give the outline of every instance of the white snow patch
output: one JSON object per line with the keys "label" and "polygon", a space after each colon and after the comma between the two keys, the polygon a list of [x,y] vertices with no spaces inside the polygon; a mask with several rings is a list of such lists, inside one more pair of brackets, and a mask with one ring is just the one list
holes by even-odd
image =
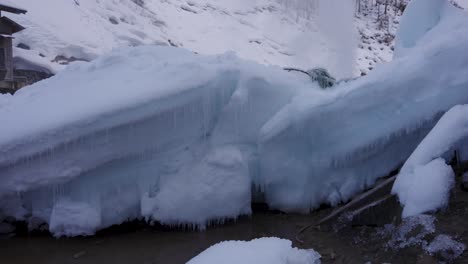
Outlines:
{"label": "white snow patch", "polygon": [[431,255],[439,255],[446,260],[454,260],[462,255],[466,248],[464,244],[455,240],[451,237],[447,235],[438,235],[431,243],[423,248]]}
{"label": "white snow patch", "polygon": [[408,217],[428,212],[432,212],[447,206],[449,201],[450,191],[455,186],[455,176],[451,167],[447,165],[443,159],[437,159],[425,165],[415,168],[412,174],[401,173],[398,177],[398,187],[395,189],[398,194],[400,201],[404,206],[402,217]]}
{"label": "white snow patch", "polygon": [[321,257],[318,253],[311,249],[307,250],[292,248],[292,241],[276,238],[262,238],[249,241],[228,241],[219,243],[209,248],[188,262],[187,264],[217,264],[221,263],[226,264],[310,264],[317,264],[321,263],[320,259]]}

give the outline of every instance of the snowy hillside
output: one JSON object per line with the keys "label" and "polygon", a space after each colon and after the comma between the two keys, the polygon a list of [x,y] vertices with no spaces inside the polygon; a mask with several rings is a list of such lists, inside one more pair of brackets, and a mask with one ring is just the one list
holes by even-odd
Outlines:
{"label": "snowy hillside", "polygon": [[[15,45],[20,47],[15,49],[17,68],[27,69],[31,68],[54,73],[64,68],[63,64],[78,60],[91,60],[118,47],[155,44],[180,46],[201,54],[219,54],[233,50],[242,58],[255,61],[260,63],[303,68],[324,67],[339,77],[366,74],[382,62],[391,61],[393,54],[393,39],[399,24],[400,10],[391,7],[384,16],[384,7],[375,5],[375,0],[361,0],[361,6],[357,7],[350,0],[348,4],[338,0],[259,0],[255,1],[243,0],[202,0],[198,1],[184,0],[123,0],[105,1],[83,0],[46,0],[42,1],[24,0],[2,0],[0,2],[12,4],[25,8],[29,11],[26,15],[8,15],[24,25],[28,29],[16,35]],[[462,6],[468,5],[466,0],[456,0]]]}
{"label": "snowy hillside", "polygon": [[[149,0],[131,1],[123,0],[105,1],[83,0],[46,0],[42,1],[24,0],[14,0],[15,4],[26,8],[29,12],[25,15],[9,15],[25,26],[26,30],[16,35],[15,44],[24,49],[14,49],[22,68],[28,66],[26,61],[32,61],[54,71],[62,69],[59,65],[75,60],[90,60],[117,47],[147,44],[159,44],[180,46],[195,52],[205,54],[220,54],[230,50],[235,51],[240,57],[266,64],[310,68],[314,66],[326,66],[332,73],[342,76],[350,75],[352,71],[356,74],[354,54],[357,44],[353,39],[353,19],[354,8],[352,4],[345,10],[325,7],[330,4],[342,5],[341,1],[324,1],[324,8],[317,4],[322,0],[313,0],[306,6],[292,6],[292,3],[301,1],[261,0],[254,1],[246,0],[202,0],[198,1],[184,0]],[[333,29],[326,21],[331,18],[338,21]],[[349,62],[344,63],[345,56]]]}

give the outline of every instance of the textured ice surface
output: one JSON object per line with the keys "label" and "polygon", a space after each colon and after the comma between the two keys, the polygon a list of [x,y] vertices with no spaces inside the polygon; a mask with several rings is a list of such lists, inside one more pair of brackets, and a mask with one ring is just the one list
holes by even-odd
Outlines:
{"label": "textured ice surface", "polygon": [[[240,60],[231,54],[219,56],[200,56],[181,49],[151,46],[120,50],[89,63],[75,63],[54,77],[21,90],[14,96],[0,96],[0,197],[0,209],[10,215],[35,222],[39,219],[50,225],[53,215],[58,228],[55,234],[87,233],[132,219],[145,219],[172,225],[193,225],[202,229],[210,223],[250,213],[251,185],[262,191],[270,207],[288,211],[308,212],[323,203],[335,205],[348,199],[403,163],[444,112],[454,105],[468,103],[468,56],[465,51],[468,41],[468,18],[455,10],[446,16],[423,37],[431,40],[407,55],[377,69],[367,76],[324,91],[304,76]],[[96,215],[93,221],[72,227],[64,213]]]}
{"label": "textured ice surface", "polygon": [[312,249],[308,250],[293,248],[291,241],[277,238],[262,238],[249,241],[228,241],[219,243],[209,248],[188,262],[187,264],[216,264],[220,263],[227,264],[319,264],[321,256]]}
{"label": "textured ice surface", "polygon": [[99,227],[101,223],[101,216],[99,208],[95,208],[94,205],[88,204],[81,202],[75,202],[63,199],[55,203],[51,213],[49,228],[52,233],[56,236],[69,236],[92,235],[95,233],[97,227]]}

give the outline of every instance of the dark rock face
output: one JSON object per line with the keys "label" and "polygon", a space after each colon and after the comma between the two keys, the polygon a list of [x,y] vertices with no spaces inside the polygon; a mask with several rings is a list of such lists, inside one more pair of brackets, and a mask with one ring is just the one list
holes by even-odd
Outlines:
{"label": "dark rock face", "polygon": [[57,55],[52,62],[56,62],[63,65],[67,65],[72,62],[79,61],[89,62],[88,61],[88,60],[81,58],[77,58],[73,56],[72,57],[68,57],[61,55]]}
{"label": "dark rock face", "polygon": [[28,50],[30,50],[31,49],[29,45],[23,43],[19,43],[17,46],[17,48]]}
{"label": "dark rock face", "polygon": [[36,82],[49,78],[53,76],[53,74],[41,72],[40,71],[28,70],[14,70],[14,74],[18,81],[23,83],[23,86],[30,85]]}

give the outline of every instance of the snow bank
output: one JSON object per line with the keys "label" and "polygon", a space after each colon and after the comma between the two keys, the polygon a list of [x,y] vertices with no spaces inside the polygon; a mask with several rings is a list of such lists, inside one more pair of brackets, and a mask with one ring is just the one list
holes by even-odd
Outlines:
{"label": "snow bank", "polygon": [[425,165],[415,168],[411,175],[402,173],[397,177],[399,178],[397,186],[395,190],[398,194],[400,201],[404,206],[402,216],[406,217],[434,211],[441,208],[445,208],[448,204],[450,191],[455,185],[455,176],[453,171],[450,166],[447,165],[443,159],[437,159]]}
{"label": "snow bank", "polygon": [[217,244],[209,248],[188,262],[187,264],[216,264],[220,263],[227,264],[310,264],[319,264],[321,256],[313,250],[305,250],[294,248],[292,248],[292,241],[276,238],[261,238],[250,241],[228,241]]}
{"label": "snow bank", "polygon": [[[375,70],[366,77],[323,91],[306,76],[286,72],[276,67],[267,67],[237,59],[232,53],[216,56],[203,56],[172,47],[148,46],[119,50],[88,63],[76,63],[53,77],[21,90],[14,96],[0,96],[0,124],[4,124],[0,134],[0,196],[0,210],[29,219],[40,219],[50,225],[53,214],[60,232],[67,232],[70,220],[59,216],[64,212],[89,214],[97,210],[95,221],[77,226],[85,233],[129,220],[142,218],[171,225],[188,225],[203,229],[211,223],[250,213],[251,185],[264,196],[270,207],[286,211],[308,212],[324,203],[334,205],[346,201],[402,164],[445,111],[455,105],[468,103],[468,57],[465,52],[468,41],[468,18],[455,10],[428,33],[432,40],[410,54]],[[71,201],[65,206],[59,206],[63,201]]]}
{"label": "snow bank", "polygon": [[445,207],[448,204],[449,194],[454,185],[454,171],[439,157],[451,157],[452,152],[463,146],[459,144],[468,138],[468,105],[456,106],[449,110],[419,145],[403,166],[394,185],[392,192],[398,194],[400,201],[404,206],[403,217],[411,216]]}

